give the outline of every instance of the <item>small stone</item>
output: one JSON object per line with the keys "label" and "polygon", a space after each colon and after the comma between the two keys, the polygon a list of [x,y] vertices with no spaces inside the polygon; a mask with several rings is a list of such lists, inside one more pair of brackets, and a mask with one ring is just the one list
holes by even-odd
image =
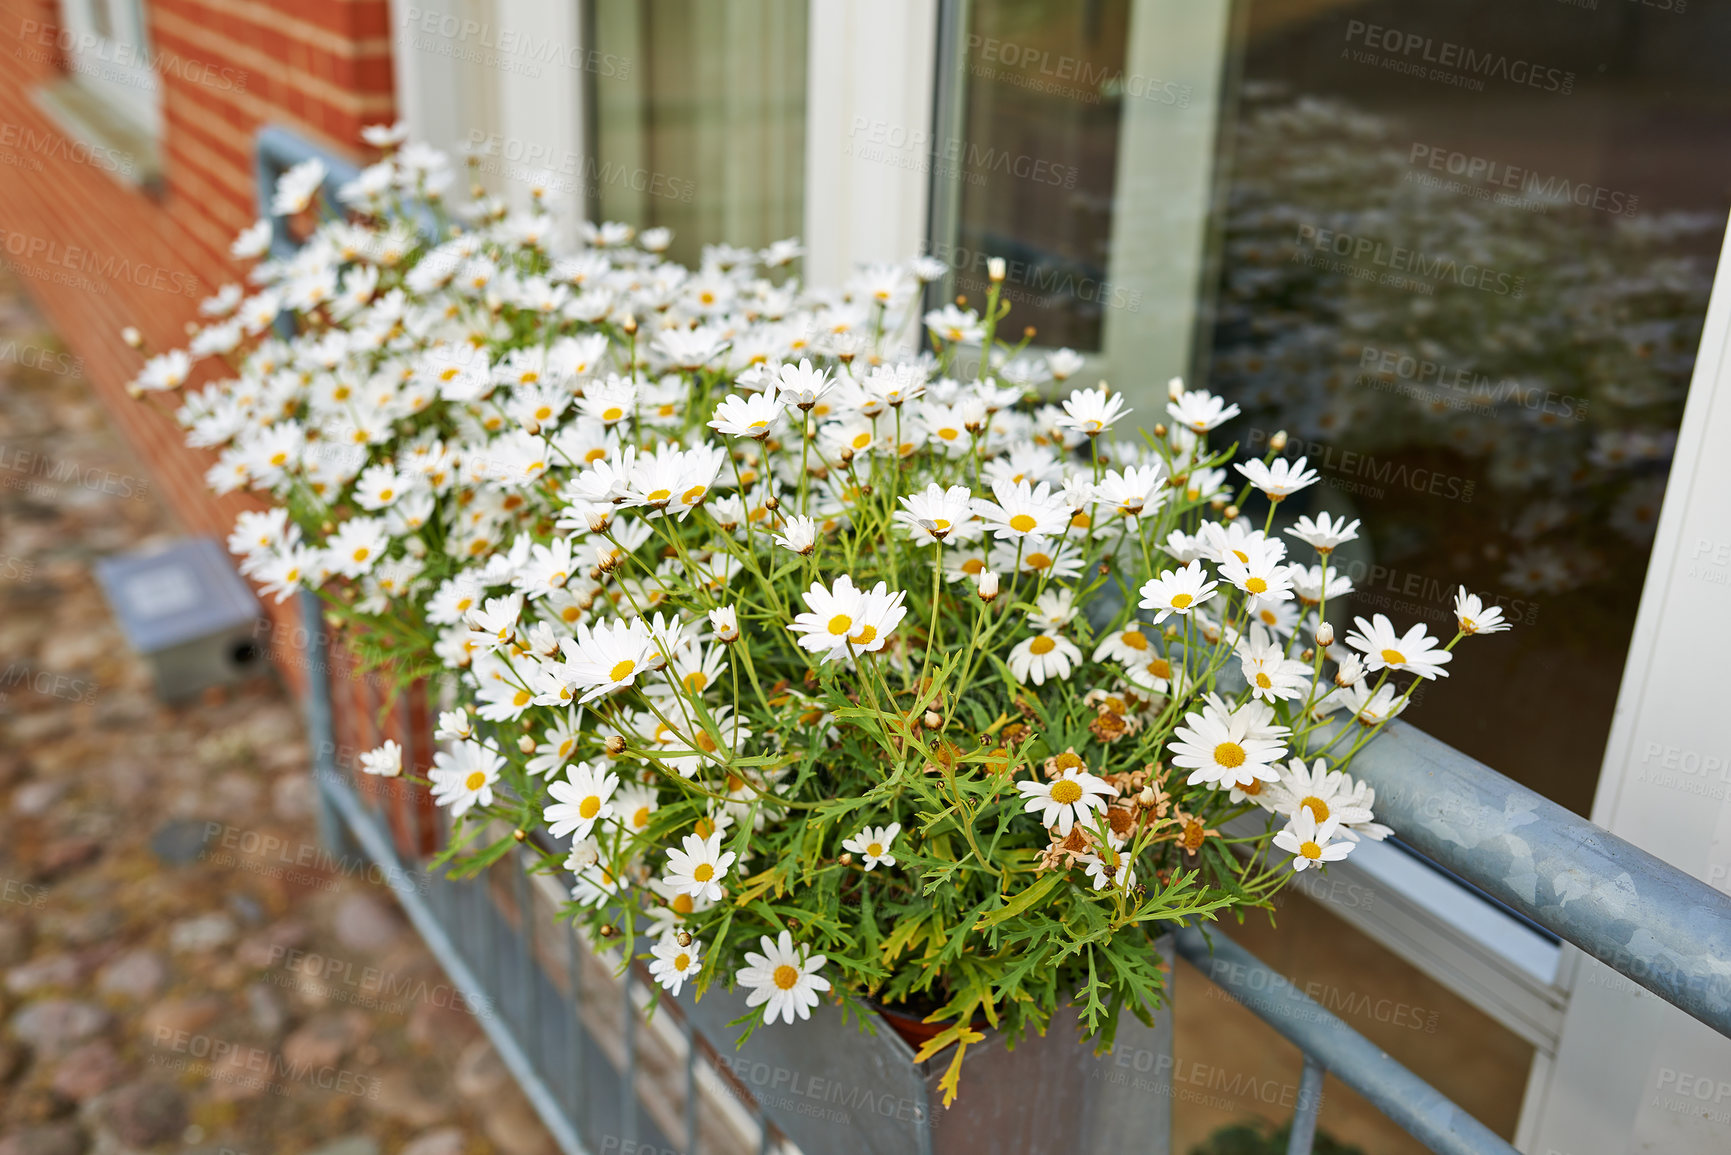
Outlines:
{"label": "small stone", "polygon": [[150,839],[151,850],[161,862],[173,866],[187,865],[198,860],[204,852],[208,835],[212,824],[200,819],[176,818],[157,828]]}
{"label": "small stone", "polygon": [[147,1043],[159,1037],[166,1037],[182,1033],[196,1033],[216,1020],[226,1007],[224,1000],[213,995],[171,997],[156,1003],[144,1012],[139,1021],[139,1034]]}
{"label": "small stone", "polygon": [[26,1127],[0,1140],[0,1155],[84,1155],[88,1147],[86,1138],[76,1125],[67,1123],[38,1127]]}
{"label": "small stone", "polygon": [[211,1063],[206,1082],[206,1092],[214,1101],[226,1103],[255,1098],[270,1089],[268,1080],[263,1077],[257,1065],[260,1053],[251,1048],[238,1048],[228,1051]]}
{"label": "small stone", "polygon": [[13,792],[11,808],[14,814],[24,817],[42,817],[68,792],[69,785],[65,780],[48,779],[29,782],[19,787]]}
{"label": "small stone", "polygon": [[102,1104],[99,1116],[123,1143],[137,1147],[148,1147],[180,1135],[188,1124],[186,1097],[177,1087],[157,1082],[141,1082],[128,1085],[110,1093]]}
{"label": "small stone", "polygon": [[436,1130],[425,1132],[415,1137],[401,1150],[401,1155],[463,1155],[465,1146],[463,1132],[457,1127],[442,1127]]}
{"label": "small stone", "polygon": [[[44,919],[44,931],[70,945],[85,946],[111,940],[119,929],[123,921],[119,912],[108,906],[90,910],[55,914]],[[74,896],[80,901],[111,902],[111,884],[105,880],[91,879],[100,883],[96,894]]]}
{"label": "small stone", "polygon": [[10,967],[20,964],[29,957],[33,948],[35,935],[32,924],[23,917],[9,917],[0,921],[0,967]]}
{"label": "small stone", "polygon": [[237,932],[233,919],[222,913],[213,913],[177,922],[170,928],[169,947],[176,953],[198,953],[214,950],[233,941]]}
{"label": "small stone", "polygon": [[282,1057],[292,1066],[312,1068],[336,1066],[348,1051],[366,1037],[370,1030],[370,1025],[365,1015],[351,1008],[344,1011],[318,1014],[284,1040],[281,1049]]}
{"label": "small stone", "polygon": [[305,924],[292,920],[285,920],[271,926],[262,932],[249,935],[236,947],[234,958],[245,966],[260,969],[280,965],[285,961],[288,952],[301,946],[308,938],[308,929]]}
{"label": "small stone", "polygon": [[367,951],[381,950],[393,943],[403,931],[405,925],[394,907],[373,895],[362,893],[353,893],[344,897],[337,909],[333,920],[336,936],[344,946],[354,950]]}
{"label": "small stone", "polygon": [[268,983],[258,982],[250,985],[246,991],[247,1008],[251,1023],[256,1032],[273,1042],[280,1037],[287,1024],[287,1012],[276,989]]}
{"label": "small stone", "polygon": [[367,1136],[353,1135],[335,1140],[312,1151],[307,1155],[379,1155],[379,1146],[375,1140]]}
{"label": "small stone", "polygon": [[473,1041],[459,1056],[452,1078],[453,1087],[465,1098],[483,1100],[494,1096],[510,1082],[509,1072],[489,1041],[483,1038]]}
{"label": "small stone", "polygon": [[114,1048],[107,1040],[98,1039],[75,1048],[56,1067],[51,1086],[56,1093],[75,1102],[82,1102],[94,1097],[120,1081],[125,1071]]}
{"label": "small stone", "polygon": [[12,1031],[21,1039],[30,1044],[40,1056],[53,1057],[65,1054],[77,1045],[106,1030],[112,1021],[108,1011],[94,1004],[67,999],[48,999],[29,1004],[12,1017]]}
{"label": "small stone", "polygon": [[55,954],[36,959],[7,970],[5,988],[13,994],[27,995],[51,989],[70,989],[78,986],[84,977],[85,967],[75,955]]}
{"label": "small stone", "polygon": [[100,839],[81,837],[71,837],[55,840],[44,846],[37,856],[37,866],[40,877],[53,877],[83,866],[100,856],[104,844]]}
{"label": "small stone", "polygon": [[264,922],[266,915],[263,906],[253,896],[243,893],[229,895],[228,902],[229,908],[240,921],[249,926],[258,926]]}
{"label": "small stone", "polygon": [[155,952],[141,948],[124,952],[108,963],[98,975],[97,986],[100,993],[116,995],[142,1002],[153,997],[159,992],[167,978],[167,968],[161,956]]}
{"label": "small stone", "polygon": [[412,1127],[423,1128],[446,1121],[451,1113],[451,1106],[448,1100],[439,1099],[423,1093],[416,1085],[413,1077],[408,1071],[396,1070],[382,1075],[377,1082],[377,1095],[368,1098],[368,1105],[380,1114],[403,1122]]}
{"label": "small stone", "polygon": [[483,1117],[482,1129],[502,1155],[557,1155],[557,1151],[539,1118],[522,1095],[517,1093],[507,1097]]}

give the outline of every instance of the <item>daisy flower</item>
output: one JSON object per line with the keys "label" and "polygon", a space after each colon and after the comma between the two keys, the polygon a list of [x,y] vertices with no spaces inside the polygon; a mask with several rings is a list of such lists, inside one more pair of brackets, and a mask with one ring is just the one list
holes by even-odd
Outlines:
{"label": "daisy flower", "polygon": [[434,801],[439,805],[450,806],[453,818],[460,817],[474,807],[491,805],[494,799],[492,785],[498,780],[504,759],[471,741],[462,741],[451,751],[435,752],[434,765],[429,773]]}
{"label": "daisy flower", "polygon": [[1499,632],[1509,629],[1509,625],[1504,619],[1500,606],[1493,605],[1486,607],[1478,596],[1468,592],[1465,587],[1461,586],[1455,600],[1455,612],[1460,632],[1471,635]]}
{"label": "daisy flower", "polygon": [[1103,387],[1097,389],[1075,390],[1063,403],[1063,414],[1054,421],[1057,426],[1076,430],[1090,437],[1096,437],[1129,412],[1121,394],[1114,393],[1108,396]]}
{"label": "daisy flower", "polygon": [[1360,521],[1355,519],[1348,523],[1344,517],[1331,519],[1329,514],[1323,512],[1317,514],[1314,519],[1307,515],[1299,518],[1295,525],[1285,531],[1288,535],[1308,543],[1321,554],[1326,555],[1342,544],[1356,539]]}
{"label": "daisy flower", "polygon": [[1095,662],[1114,661],[1126,664],[1135,664],[1156,651],[1151,638],[1141,627],[1140,623],[1132,621],[1122,629],[1105,635],[1095,649],[1092,657]]}
{"label": "daisy flower", "polygon": [[700,943],[687,934],[688,945],[680,945],[676,931],[669,931],[651,950],[652,960],[648,967],[650,975],[673,996],[679,996],[684,980],[700,971]]}
{"label": "daisy flower", "polygon": [[1129,866],[1125,856],[1114,853],[1117,862],[1109,863],[1099,854],[1079,855],[1076,861],[1085,866],[1087,875],[1098,891],[1118,885],[1127,891],[1136,886],[1136,876],[1133,866]]}
{"label": "daisy flower", "polygon": [[1341,826],[1351,823],[1370,823],[1374,814],[1358,800],[1354,781],[1342,771],[1328,771],[1326,760],[1319,758],[1310,767],[1300,758],[1293,758],[1281,772],[1279,783],[1265,790],[1275,811],[1291,819],[1301,811],[1308,811],[1315,822],[1320,823],[1333,819]]}
{"label": "daisy flower", "polygon": [[1066,380],[1084,367],[1086,361],[1082,355],[1068,348],[1061,348],[1046,355],[1048,369],[1055,380],[1062,382]]}
{"label": "daisy flower", "polygon": [[586,690],[578,701],[585,703],[602,696],[633,685],[638,677],[659,664],[660,652],[641,619],[630,622],[601,623],[592,628],[584,622],[577,625],[575,639],[566,639],[562,644],[576,684]]}
{"label": "daisy flower", "polygon": [[721,882],[736,859],[736,852],[721,850],[721,831],[717,830],[704,839],[694,833],[684,836],[682,849],[667,849],[668,867],[664,881],[673,890],[699,900],[720,901],[725,893]]}
{"label": "daisy flower", "polygon": [[[1185,723],[1176,728],[1171,746],[1173,766],[1191,770],[1186,784],[1209,783],[1218,786],[1229,786],[1257,779],[1272,782],[1280,777],[1272,765],[1287,752],[1284,743],[1277,738],[1252,735],[1252,726],[1259,718],[1244,709],[1229,714],[1212,696],[1202,711],[1185,714]],[[1284,727],[1275,731],[1284,736]]]}
{"label": "daisy flower", "polygon": [[818,527],[816,520],[809,516],[797,515],[786,519],[780,533],[776,534],[774,538],[775,543],[803,556],[808,556],[814,551]]}
{"label": "daisy flower", "polygon": [[1430,638],[1423,623],[1416,624],[1403,635],[1397,634],[1390,620],[1380,612],[1369,621],[1361,617],[1353,619],[1357,630],[1346,635],[1346,643],[1366,655],[1365,666],[1368,673],[1386,669],[1398,672],[1410,672],[1428,680],[1447,675],[1444,665],[1452,660],[1452,653],[1438,648],[1435,639]]}
{"label": "daisy flower", "polygon": [[1159,464],[1142,467],[1129,467],[1122,471],[1108,471],[1094,488],[1091,497],[1100,504],[1111,506],[1114,511],[1127,518],[1135,518],[1156,513],[1166,498],[1165,468]]}
{"label": "daisy flower", "polygon": [[751,990],[746,1002],[749,1007],[767,1006],[764,1023],[773,1024],[779,1017],[791,1024],[795,1018],[809,1019],[811,1009],[819,1003],[818,992],[830,989],[830,981],[818,974],[827,961],[825,956],[808,954],[806,948],[794,946],[789,931],[782,930],[778,941],[762,935],[759,940],[764,953],[746,952],[746,966],[735,975],[736,983]]}
{"label": "daisy flower", "polygon": [[1350,841],[1331,842],[1340,827],[1338,821],[1330,819],[1319,824],[1308,809],[1301,809],[1288,825],[1274,836],[1274,845],[1294,855],[1293,868],[1295,872],[1345,858],[1354,844]]}
{"label": "daisy flower", "polygon": [[543,816],[553,837],[560,838],[570,835],[578,841],[588,838],[596,822],[612,817],[614,813],[610,800],[619,783],[618,775],[584,762],[568,769],[566,780],[549,782],[548,793],[557,801],[545,808]]}
{"label": "daisy flower", "polygon": [[814,370],[809,359],[802,359],[797,366],[784,364],[780,368],[777,381],[778,393],[777,398],[783,406],[809,412],[828,393],[834,388],[835,383],[826,370]]}
{"label": "daisy flower", "polygon": [[725,436],[752,438],[761,441],[770,435],[785,413],[780,401],[766,393],[727,396],[717,406],[709,426]]}
{"label": "daisy flower", "polygon": [[907,527],[913,540],[920,544],[936,544],[953,538],[962,541],[977,540],[983,533],[982,527],[973,520],[972,492],[965,486],[951,486],[946,488],[933,481],[924,492],[902,496],[899,501],[904,508],[895,512],[893,520]]}
{"label": "daisy flower", "polygon": [[722,606],[708,611],[708,616],[716,640],[725,644],[731,644],[739,639],[740,633],[736,608],[731,606]]}
{"label": "daisy flower", "polygon": [[887,583],[880,581],[872,591],[862,591],[855,587],[850,576],[843,574],[830,591],[815,581],[804,597],[808,610],[796,616],[789,628],[799,635],[798,644],[807,651],[824,654],[823,661],[848,657],[854,651],[872,652],[882,649],[889,635],[905,614],[902,604],[906,592],[887,593]]}
{"label": "daisy flower", "polygon": [[610,803],[612,810],[611,820],[623,827],[627,834],[639,835],[645,832],[653,815],[659,808],[657,796],[652,788],[643,785],[631,784],[620,788]]}
{"label": "daisy flower", "polygon": [[862,829],[858,834],[842,843],[844,849],[862,856],[865,870],[870,871],[879,865],[894,866],[897,861],[891,849],[894,840],[901,830],[900,823],[892,823],[886,826],[874,828],[869,826]]}
{"label": "daisy flower", "polygon": [[1249,638],[1240,639],[1238,650],[1242,671],[1254,697],[1266,701],[1289,700],[1306,693],[1312,669],[1303,662],[1286,658],[1284,647],[1261,624],[1253,624]]}
{"label": "daisy flower", "polygon": [[1186,428],[1197,433],[1208,432],[1241,413],[1237,404],[1230,404],[1204,390],[1182,391],[1168,403],[1167,410],[1174,420]]}
{"label": "daisy flower", "polygon": [[1082,659],[1080,650],[1060,634],[1053,632],[1044,632],[1024,640],[1011,649],[1007,661],[1011,673],[1019,683],[1041,685],[1049,678],[1062,680],[1069,678],[1073,664],[1079,664]]}
{"label": "daisy flower", "polygon": [[1277,458],[1270,464],[1257,459],[1235,465],[1235,469],[1272,500],[1278,501],[1315,483],[1320,477],[1314,470],[1307,469],[1307,458],[1300,457],[1294,461],[1284,458]]}
{"label": "daisy flower", "polygon": [[1257,604],[1284,602],[1292,598],[1292,587],[1289,568],[1283,564],[1284,548],[1278,541],[1264,539],[1246,543],[1243,552],[1230,553],[1218,568],[1220,576],[1257,600]]}
{"label": "daisy flower", "polygon": [[1155,618],[1156,625],[1172,614],[1186,615],[1213,596],[1218,583],[1207,579],[1199,562],[1192,561],[1180,569],[1163,571],[1159,577],[1148,581],[1140,589],[1140,608],[1158,611]]}
{"label": "daisy flower", "polygon": [[402,771],[402,747],[393,740],[388,740],[376,748],[360,755],[360,759],[363,769],[366,773],[383,777],[398,777]]}
{"label": "daisy flower", "polygon": [[1062,501],[1053,498],[1050,485],[1044,481],[1034,488],[1027,480],[1017,481],[1001,479],[994,482],[992,487],[996,501],[975,498],[974,510],[998,539],[1011,540],[1037,535],[1050,537],[1061,534],[1070,518],[1070,511]]}
{"label": "daisy flower", "polygon": [[1024,799],[1024,811],[1041,812],[1041,823],[1049,829],[1055,826],[1060,836],[1068,836],[1077,821],[1086,822],[1090,811],[1104,811],[1106,797],[1116,797],[1119,792],[1116,787],[1091,774],[1073,767],[1064,770],[1058,778],[1049,782],[1034,780],[1017,782],[1017,787]]}

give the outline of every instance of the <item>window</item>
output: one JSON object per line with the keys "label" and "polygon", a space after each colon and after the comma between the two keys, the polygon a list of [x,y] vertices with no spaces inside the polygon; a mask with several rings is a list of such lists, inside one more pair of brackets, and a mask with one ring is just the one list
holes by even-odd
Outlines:
{"label": "window", "polygon": [[155,137],[161,130],[160,93],[141,0],[60,0],[63,29],[59,44],[66,54],[69,66],[81,85],[102,100],[109,110],[130,121],[133,127]]}
{"label": "window", "polygon": [[806,0],[744,0],[720,5],[692,0],[596,0],[590,6],[594,45],[603,58],[629,62],[628,66],[591,72],[591,114],[596,196],[593,219],[623,221],[639,228],[663,226],[675,231],[669,256],[695,266],[706,243],[758,246],[802,233],[805,200]]}

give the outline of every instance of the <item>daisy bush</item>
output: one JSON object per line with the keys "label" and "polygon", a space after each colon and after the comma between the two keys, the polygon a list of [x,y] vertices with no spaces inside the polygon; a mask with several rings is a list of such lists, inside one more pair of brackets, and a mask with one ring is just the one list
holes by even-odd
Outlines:
{"label": "daisy bush", "polygon": [[[621,966],[637,961],[672,994],[726,984],[746,993],[746,1028],[805,1019],[822,999],[901,1010],[937,1025],[921,1057],[955,1046],[944,1084],[953,1098],[966,1049],[992,1025],[1016,1039],[1070,1004],[1103,1046],[1124,1012],[1148,1019],[1165,1001],[1157,937],[1177,922],[1264,906],[1287,880],[1388,834],[1347,765],[1423,681],[1442,677],[1460,639],[1504,627],[1464,589],[1454,638],[1360,618],[1337,639],[1327,615],[1352,589],[1328,562],[1358,523],[1282,518],[1280,501],[1317,477],[1277,452],[1241,462],[1215,431],[1238,407],[1177,382],[1140,414],[1103,383],[1079,383],[1080,356],[1031,352],[1032,331],[1009,333],[997,275],[984,306],[920,311],[923,286],[943,271],[931,260],[863,269],[838,290],[801,284],[794,241],[755,250],[711,245],[695,271],[663,260],[669,234],[602,224],[564,242],[539,200],[517,212],[477,191],[457,207],[450,161],[383,128],[368,135],[383,157],[337,190],[315,160],[285,175],[273,208],[306,237],[290,256],[270,256],[271,221],[246,230],[235,252],[256,259],[249,285],[218,292],[188,350],[152,355],[135,383],[141,396],[182,390],[177,414],[192,444],[213,450],[212,487],[261,491],[270,507],[241,515],[229,544],[269,597],[316,590],[353,651],[406,686],[431,679],[448,699],[429,785],[454,822],[449,868],[479,871],[519,844],[572,887],[567,913]],[[402,775],[402,751],[390,742],[361,759],[369,774]],[[185,387],[200,359],[216,369],[203,389]]]}

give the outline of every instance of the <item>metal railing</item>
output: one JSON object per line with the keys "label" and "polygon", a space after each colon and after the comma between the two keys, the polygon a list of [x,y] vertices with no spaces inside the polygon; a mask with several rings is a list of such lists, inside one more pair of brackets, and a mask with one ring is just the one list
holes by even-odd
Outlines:
{"label": "metal railing", "polygon": [[[580,1155],[601,1135],[661,1148],[677,1133],[686,1152],[797,1150],[681,1009],[632,968],[596,956],[556,916],[563,885],[544,874],[531,879],[511,854],[478,879],[412,881],[442,834],[427,794],[405,783],[358,782],[336,757],[344,725],[401,741],[410,767],[430,764],[426,726],[409,716],[380,728],[358,708],[344,721],[332,696],[334,657],[324,645],[318,598],[306,593],[300,601],[309,644],[306,710],[315,752],[321,833],[333,846],[349,842],[384,869],[411,921],[473,1007],[485,1032],[564,1152]],[[1398,723],[1356,758],[1353,771],[1376,788],[1378,814],[1418,853],[1722,1033],[1731,1036],[1731,981],[1719,969],[1731,955],[1731,898],[1406,725]],[[1305,1057],[1288,1155],[1309,1155],[1326,1072],[1333,1074],[1433,1151],[1457,1155],[1508,1155],[1515,1148],[1218,931],[1186,926],[1175,935],[1175,952],[1301,1049]],[[259,133],[257,169],[262,216],[278,174],[312,155],[326,161],[331,189],[355,175],[355,167],[278,127]],[[272,249],[286,253],[294,242],[279,223]]]}

